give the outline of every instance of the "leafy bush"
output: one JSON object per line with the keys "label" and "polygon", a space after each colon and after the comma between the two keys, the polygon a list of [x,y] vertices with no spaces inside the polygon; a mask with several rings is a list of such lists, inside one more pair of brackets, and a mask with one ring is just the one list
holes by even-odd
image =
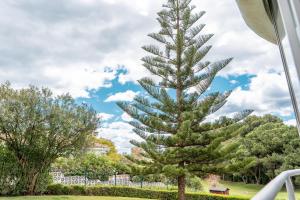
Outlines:
{"label": "leafy bush", "polygon": [[[127,187],[123,187],[95,186],[91,187],[77,186],[68,186],[57,184],[48,186],[47,195],[78,195],[101,196],[111,196],[128,197],[143,198],[147,198],[165,200],[172,200],[177,199],[177,191],[163,191],[143,189]],[[189,200],[248,200],[247,198],[239,197],[231,197],[227,196],[213,195],[201,193],[190,193],[186,195],[186,199]]]}
{"label": "leafy bush", "polygon": [[52,165],[52,169],[60,171],[63,171],[66,176],[87,176],[88,179],[98,179],[102,181],[108,181],[110,176],[114,175],[115,172],[121,173],[129,173],[129,167],[121,161],[117,161],[110,157],[109,156],[97,155],[94,153],[87,152],[77,157],[71,157],[67,158],[61,157],[56,160]]}
{"label": "leafy bush", "polygon": [[17,167],[16,166],[17,161],[14,156],[5,146],[1,144],[0,147],[0,194],[5,195],[9,194],[13,194],[16,189],[16,184],[13,184],[19,181],[18,177],[21,175],[19,168]]}
{"label": "leafy bush", "polygon": [[188,187],[193,189],[197,191],[198,190],[202,190],[203,188],[202,183],[200,178],[195,176],[196,177],[192,177],[188,178],[186,183]]}
{"label": "leafy bush", "polygon": [[[1,144],[0,145],[0,195],[16,195],[23,194],[26,192],[24,189],[25,182],[24,177],[22,174],[22,170],[18,164],[18,162],[14,154],[5,145]],[[49,184],[52,183],[51,178],[51,177],[48,170],[44,170],[37,179],[36,183],[36,187],[35,189],[36,193],[40,193],[44,192]]]}
{"label": "leafy bush", "polygon": [[19,169],[18,174],[14,175],[12,181],[7,182],[15,186],[12,193],[19,194],[40,194],[44,188],[42,184],[47,187],[49,178],[48,173],[52,163],[60,156],[64,156],[77,155],[86,144],[97,128],[99,123],[99,119],[95,110],[84,104],[79,105],[70,95],[53,96],[51,91],[45,88],[41,89],[31,86],[28,88],[16,90],[8,83],[4,84],[0,84],[0,143],[5,146],[15,160],[15,165],[11,169]]}

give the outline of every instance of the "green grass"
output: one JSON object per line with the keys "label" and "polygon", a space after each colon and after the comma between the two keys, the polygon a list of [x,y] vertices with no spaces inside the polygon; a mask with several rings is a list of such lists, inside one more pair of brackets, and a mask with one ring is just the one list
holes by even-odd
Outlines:
{"label": "green grass", "polygon": [[34,196],[36,197],[28,196],[24,197],[24,196],[22,197],[0,197],[0,200],[148,200],[146,199],[132,198],[114,197],[99,197],[93,196],[89,197],[85,196]]}
{"label": "green grass", "polygon": [[[0,200],[54,200],[147,200],[145,199],[132,198],[110,197],[98,197],[94,196],[90,197],[80,196],[40,196],[36,197],[0,197]],[[262,185],[250,184],[239,183],[229,182],[222,181],[221,184],[225,187],[231,188],[230,189],[230,195],[237,196],[243,196],[250,199],[252,197],[263,187]],[[278,195],[276,199],[277,200],[286,200],[287,198],[287,194],[283,189]],[[207,192],[207,194],[209,190],[209,186],[207,182],[203,181],[203,191],[201,192]],[[296,191],[296,200],[300,200],[300,189],[299,189],[297,190]],[[188,189],[186,190],[189,192],[195,192],[194,190]],[[172,187],[172,189],[176,189],[176,187]],[[156,188],[150,188],[153,189],[158,189]]]}
{"label": "green grass", "polygon": [[[262,185],[250,184],[239,183],[229,182],[224,182],[224,181],[220,183],[225,187],[230,188],[230,195],[241,196],[247,197],[250,198],[254,196],[257,192],[261,190],[263,186]],[[283,189],[282,192],[281,192],[277,195],[276,200],[286,200],[287,198],[287,194]],[[209,187],[207,183],[205,182],[203,182],[204,192],[207,192]],[[300,189],[296,190],[296,199],[300,200]]]}
{"label": "green grass", "polygon": [[[230,189],[230,196],[241,196],[249,199],[259,192],[263,187],[263,185],[250,184],[246,184],[238,182],[233,182],[221,181],[220,185],[221,185]],[[286,194],[285,189],[284,189],[277,195],[276,200],[284,200],[288,199],[287,196],[287,192]],[[201,192],[209,193],[209,185],[206,181],[202,181],[203,189]],[[296,199],[299,200],[300,200],[300,189],[297,189],[296,192]],[[196,192],[193,190],[188,188],[187,187],[187,191],[190,192]],[[172,190],[176,190],[176,188],[175,186],[170,188],[172,188]],[[198,192],[199,192],[201,191],[195,191]]]}

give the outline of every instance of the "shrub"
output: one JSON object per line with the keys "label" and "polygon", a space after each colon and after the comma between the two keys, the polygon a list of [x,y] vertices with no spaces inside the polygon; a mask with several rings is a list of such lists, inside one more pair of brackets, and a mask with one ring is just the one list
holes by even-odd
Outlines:
{"label": "shrub", "polygon": [[[47,194],[52,195],[77,195],[100,196],[115,196],[124,197],[145,198],[165,200],[173,200],[177,199],[177,191],[166,191],[152,190],[136,188],[126,187],[121,187],[99,186],[86,187],[84,186],[68,186],[57,184],[48,186]],[[248,200],[247,198],[239,197],[213,195],[209,194],[199,193],[189,193],[185,195],[187,200]]]}
{"label": "shrub", "polygon": [[16,184],[12,184],[18,182],[19,179],[16,178],[20,176],[20,171],[18,167],[15,167],[17,162],[14,156],[4,145],[0,144],[0,194],[2,195],[15,194],[14,192],[16,189]]}
{"label": "shrub", "polygon": [[70,186],[66,186],[59,184],[54,184],[49,186],[48,185],[46,193],[49,194],[51,194],[56,195],[54,194],[61,195],[68,195],[70,191]]}
{"label": "shrub", "polygon": [[[24,190],[24,176],[23,176],[21,167],[18,164],[18,162],[13,152],[9,150],[10,149],[6,146],[0,143],[0,195],[18,195],[23,194],[27,191]],[[48,171],[44,170],[45,171],[41,172],[37,179],[36,185],[36,189],[35,190],[37,194],[39,193],[43,193],[46,189],[48,185],[52,183],[51,178]]]}
{"label": "shrub", "polygon": [[195,191],[202,190],[203,188],[202,183],[200,178],[195,176],[196,177],[189,177],[186,182],[186,185],[190,188],[194,189]]}

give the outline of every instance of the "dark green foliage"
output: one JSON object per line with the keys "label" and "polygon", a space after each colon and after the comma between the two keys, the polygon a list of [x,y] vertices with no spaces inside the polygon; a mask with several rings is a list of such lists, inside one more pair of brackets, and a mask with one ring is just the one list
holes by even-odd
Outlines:
{"label": "dark green foliage", "polygon": [[59,156],[67,156],[78,153],[86,144],[90,136],[94,134],[99,122],[95,112],[86,105],[77,105],[74,100],[68,95],[53,97],[51,91],[47,89],[39,89],[35,87],[30,87],[25,89],[15,90],[8,84],[1,84],[0,89],[0,139],[16,161],[14,168],[20,170],[20,172],[14,182],[15,186],[14,193],[19,193],[32,194],[37,193],[44,188],[37,183],[46,183],[50,166]]}
{"label": "dark green foliage", "polygon": [[134,128],[134,132],[142,138],[142,142],[132,140],[132,144],[143,149],[144,160],[127,157],[138,165],[132,167],[139,172],[142,168],[143,173],[163,173],[169,176],[178,178],[180,199],[184,199],[185,177],[189,174],[196,174],[200,175],[217,171],[223,167],[222,162],[227,154],[232,151],[233,146],[228,143],[224,146],[224,142],[236,135],[236,123],[252,112],[248,110],[236,115],[233,119],[223,117],[213,122],[206,121],[207,117],[219,110],[225,103],[231,91],[210,93],[206,92],[217,73],[229,64],[232,58],[230,58],[215,62],[202,61],[212,46],[206,44],[213,34],[200,34],[205,25],[199,24],[199,20],[206,12],[196,12],[195,7],[191,5],[191,0],[168,0],[163,10],[158,13],[158,21],[162,29],[157,33],[149,34],[159,45],[147,45],[142,48],[151,55],[143,57],[144,67],[152,73],[158,79],[144,78],[138,81],[148,95],[143,94],[136,97],[133,102],[118,102],[119,106],[135,120],[130,123]]}
{"label": "dark green foliage", "polygon": [[238,150],[232,159],[230,165],[228,165],[228,169],[238,178],[242,179],[246,183],[251,183],[264,184],[268,182],[281,172],[290,169],[299,168],[300,164],[299,156],[300,150],[300,139],[296,127],[284,125],[282,120],[277,117],[269,115],[261,117],[253,116],[249,117],[241,124],[241,128],[239,130],[242,136],[239,141],[239,146]]}
{"label": "dark green foliage", "polygon": [[105,156],[99,156],[92,153],[88,153],[82,155],[78,157],[66,158],[60,158],[56,160],[56,161],[52,166],[53,169],[63,171],[66,176],[86,176],[90,179],[98,179],[104,181],[108,181],[109,177],[115,174],[115,172],[120,174],[125,173],[129,173],[129,167],[125,164],[118,161],[113,160],[109,157]]}
{"label": "dark green foliage", "polygon": [[161,174],[157,174],[143,175],[137,175],[131,174],[133,175],[131,179],[134,182],[139,182],[143,181],[150,182],[164,182],[164,183],[168,181],[167,177]]}
{"label": "dark green foliage", "polygon": [[[19,194],[25,192],[24,190],[24,186],[22,182],[22,168],[19,167],[18,162],[16,158],[12,152],[8,150],[6,146],[2,145],[0,145],[0,194],[5,195],[14,195]],[[48,171],[43,171],[45,172],[41,173],[36,182],[36,190],[35,188],[36,193],[42,193],[51,182],[52,179]]]}
{"label": "dark green foliage", "polygon": [[186,182],[187,184],[186,183],[187,187],[188,187],[196,191],[201,191],[203,188],[202,184],[202,180],[199,177],[195,176],[193,177],[188,177]]}
{"label": "dark green foliage", "polygon": [[98,179],[103,181],[107,181],[109,178],[109,176],[113,175],[114,170],[112,166],[112,164],[107,158],[102,156],[98,156],[94,154],[88,154],[78,158],[74,158],[71,162],[73,162],[71,166],[68,166],[72,168],[63,168],[60,170],[64,170],[66,175],[69,176],[67,175],[75,176],[73,175],[81,176],[85,175],[90,179]]}
{"label": "dark green foliage", "polygon": [[[123,187],[115,187],[99,186],[95,187],[73,186],[66,186],[57,184],[48,186],[47,195],[76,195],[99,196],[108,196],[123,197],[146,198],[151,199],[170,200],[178,199],[177,192],[173,191],[162,191],[142,189],[137,188]],[[232,197],[214,195],[197,193],[189,193],[185,196],[187,200],[247,200],[247,198],[230,196]]]}
{"label": "dark green foliage", "polygon": [[11,182],[15,181],[21,175],[20,170],[16,165],[17,161],[11,152],[3,145],[1,145],[0,148],[0,194],[4,194],[4,195],[8,194],[12,194],[16,188],[15,189],[15,184],[11,184]]}

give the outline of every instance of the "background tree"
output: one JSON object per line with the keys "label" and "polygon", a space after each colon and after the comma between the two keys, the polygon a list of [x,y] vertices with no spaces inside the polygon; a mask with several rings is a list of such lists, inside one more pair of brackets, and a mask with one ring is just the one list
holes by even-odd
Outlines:
{"label": "background tree", "polygon": [[207,117],[221,108],[225,103],[231,92],[217,92],[209,94],[206,92],[217,73],[230,62],[232,58],[212,63],[207,61],[202,61],[212,46],[204,44],[214,35],[210,34],[205,35],[199,34],[205,25],[197,23],[205,12],[195,12],[195,7],[191,5],[191,0],[168,0],[163,10],[158,13],[158,20],[162,30],[148,35],[160,44],[144,46],[143,49],[151,54],[143,58],[144,67],[159,79],[158,81],[148,78],[144,78],[139,81],[140,85],[145,89],[149,96],[143,95],[137,96],[132,103],[121,102],[117,104],[135,120],[130,124],[135,127],[134,131],[145,141],[131,141],[134,145],[143,149],[145,159],[140,160],[129,157],[133,162],[141,166],[146,173],[158,172],[177,177],[178,182],[179,200],[185,199],[185,179],[188,174],[201,174],[216,170],[224,166],[220,164],[226,154],[230,151],[230,147],[224,148],[223,142],[233,137],[234,133],[233,124],[248,115],[250,111],[242,112],[232,119],[223,118],[211,123],[206,121]]}
{"label": "background tree", "polygon": [[63,156],[68,156],[82,150],[86,144],[90,135],[94,134],[99,122],[95,112],[86,105],[77,105],[73,99],[68,95],[53,97],[51,91],[47,89],[40,90],[34,86],[27,89],[14,90],[9,84],[4,84],[0,86],[0,138],[4,143],[8,150],[11,151],[17,162],[17,166],[20,170],[21,174],[16,181],[16,186],[15,190],[23,193],[32,194],[37,191],[37,187],[41,177],[48,172],[50,165],[54,162],[56,158]]}
{"label": "background tree", "polygon": [[240,177],[245,183],[254,182],[257,184],[265,184],[281,172],[285,170],[297,168],[300,166],[300,162],[296,155],[300,153],[300,140],[295,127],[286,125],[277,117],[271,115],[267,115],[262,117],[252,116],[244,120],[240,129],[242,136],[239,141],[240,145],[229,166],[230,170],[235,176]]}
{"label": "background tree", "polygon": [[111,162],[106,158],[104,157],[98,156],[94,154],[88,154],[83,157],[83,158],[85,158],[78,163],[75,163],[80,165],[76,168],[79,168],[79,171],[81,171],[81,174],[86,174],[89,179],[98,179],[102,181],[106,181],[110,178],[108,177],[114,174],[114,169]]}
{"label": "background tree", "polygon": [[17,178],[21,175],[19,167],[16,166],[17,161],[13,154],[9,151],[5,145],[1,144],[0,147],[0,194],[3,195],[13,194],[15,189],[15,184],[11,184],[19,179]]}
{"label": "background tree", "polygon": [[118,152],[114,143],[111,141],[107,139],[103,138],[101,138],[93,136],[91,139],[89,146],[93,147],[96,144],[101,145],[108,148],[109,149],[106,156],[108,156],[111,160],[115,161],[119,161],[121,159],[121,155]]}
{"label": "background tree", "polygon": [[97,155],[93,153],[87,153],[77,157],[62,158],[58,158],[52,166],[53,169],[61,171],[67,176],[86,176],[90,179],[98,179],[102,181],[108,181],[110,176],[114,175],[115,173],[120,174],[130,173],[130,170],[128,166],[119,160],[118,162],[113,158],[103,155]]}

